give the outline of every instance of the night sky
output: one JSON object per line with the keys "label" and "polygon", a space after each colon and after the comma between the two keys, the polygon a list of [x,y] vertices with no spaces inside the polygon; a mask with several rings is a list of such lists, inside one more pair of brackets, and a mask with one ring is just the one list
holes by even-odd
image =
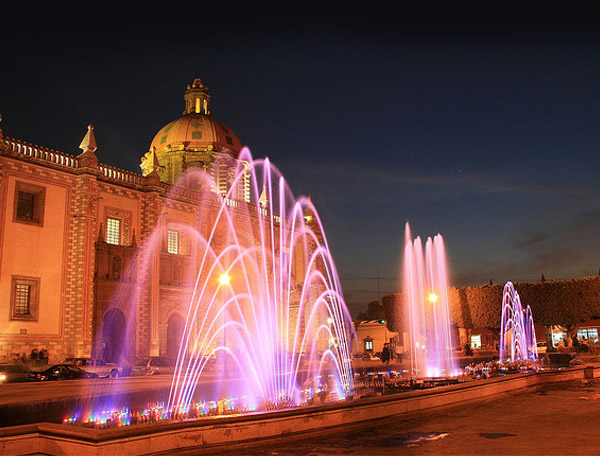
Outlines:
{"label": "night sky", "polygon": [[149,27],[130,34],[117,29],[89,30],[79,27],[69,35],[54,35],[50,26],[36,31],[4,33],[0,69],[0,110],[4,135],[76,155],[88,123],[94,124],[100,162],[139,172],[139,162],[159,128],[182,115],[184,88],[197,76],[210,88],[212,115],[232,128],[255,157],[268,157],[282,172],[296,195],[311,195],[322,218],[347,301],[353,315],[377,298],[398,290],[405,224],[408,220],[414,236],[429,237],[441,232],[446,244],[452,286],[528,281],[575,278],[599,274],[600,262],[600,43],[594,35],[572,30],[485,31],[419,30],[385,27],[263,26],[256,24],[240,27],[208,27],[197,33],[176,33]]}

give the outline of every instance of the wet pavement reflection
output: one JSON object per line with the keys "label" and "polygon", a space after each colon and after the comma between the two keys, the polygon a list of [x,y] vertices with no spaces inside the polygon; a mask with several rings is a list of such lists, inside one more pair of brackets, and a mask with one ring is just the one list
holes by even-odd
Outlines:
{"label": "wet pavement reflection", "polygon": [[600,378],[568,381],[520,390],[512,394],[430,411],[379,420],[363,427],[347,428],[325,434],[314,434],[291,440],[213,454],[225,456],[334,456],[340,455],[357,456],[418,455],[531,455],[554,454],[585,455],[598,454],[600,442],[600,416],[597,411],[600,406]]}

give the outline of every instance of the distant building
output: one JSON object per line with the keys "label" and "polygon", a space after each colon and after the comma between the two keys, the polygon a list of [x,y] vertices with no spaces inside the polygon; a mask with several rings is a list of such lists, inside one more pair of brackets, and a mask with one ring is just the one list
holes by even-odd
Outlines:
{"label": "distant building", "polygon": [[389,330],[384,320],[367,320],[355,322],[356,343],[359,345],[353,349],[354,353],[369,353],[374,354],[382,351],[384,343],[390,343],[394,349],[403,343],[397,339],[398,333]]}
{"label": "distant building", "polygon": [[[89,126],[80,147],[82,151],[76,156],[32,144],[0,134],[0,359],[9,359],[14,353],[29,354],[32,349],[47,348],[51,361],[94,354],[112,362],[124,351],[131,357],[176,356],[186,316],[190,277],[184,277],[188,265],[194,261],[193,243],[180,228],[211,217],[200,213],[196,192],[174,189],[173,185],[190,167],[212,174],[215,184],[213,191],[225,195],[232,185],[233,169],[237,164],[242,144],[234,132],[210,115],[210,93],[198,78],[187,88],[183,115],[159,130],[141,161],[142,174],[127,171],[99,162],[93,127]],[[118,283],[136,282],[136,271],[128,271],[127,266],[156,225],[165,203],[168,212],[162,247],[155,264],[148,289],[130,316],[110,303]],[[234,190],[235,204],[251,204],[247,180],[242,180]],[[135,334],[133,341],[124,340],[124,328],[133,323]],[[218,210],[217,198],[214,203],[203,205],[204,211]],[[203,225],[204,235],[211,228]]]}

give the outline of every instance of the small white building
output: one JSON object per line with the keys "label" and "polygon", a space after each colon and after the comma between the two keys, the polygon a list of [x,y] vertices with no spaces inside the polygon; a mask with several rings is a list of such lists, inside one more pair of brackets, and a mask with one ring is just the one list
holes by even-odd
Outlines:
{"label": "small white building", "polygon": [[385,320],[368,320],[364,321],[354,322],[356,335],[354,353],[376,353],[382,351],[384,343],[390,343],[393,353],[397,344],[400,343],[398,339],[398,333],[390,331],[387,327]]}

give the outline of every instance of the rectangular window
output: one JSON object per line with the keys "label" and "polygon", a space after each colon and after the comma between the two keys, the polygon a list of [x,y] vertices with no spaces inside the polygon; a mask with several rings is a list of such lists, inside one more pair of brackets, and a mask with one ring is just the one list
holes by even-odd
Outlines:
{"label": "rectangular window", "polygon": [[14,303],[15,315],[20,316],[31,316],[31,291],[32,286],[28,284],[17,283],[15,286],[15,301]]}
{"label": "rectangular window", "polygon": [[13,276],[12,281],[11,310],[11,320],[37,320],[38,307],[39,287],[40,280],[37,278]]}
{"label": "rectangular window", "polygon": [[168,253],[175,254],[179,254],[179,232],[174,230],[169,230],[168,233],[168,238],[167,247]]}
{"label": "rectangular window", "polygon": [[25,220],[29,221],[33,220],[35,195],[36,194],[23,191],[18,191],[17,202],[17,212],[16,217],[21,220]]}
{"label": "rectangular window", "polygon": [[120,219],[112,218],[108,217],[106,223],[106,242],[109,244],[120,245],[120,241],[121,223]]}
{"label": "rectangular window", "polygon": [[583,329],[579,329],[577,332],[577,338],[581,340],[582,338],[596,342],[598,341],[598,328],[585,328]]}
{"label": "rectangular window", "polygon": [[373,349],[373,341],[371,340],[367,340],[364,342],[365,350],[366,351],[372,351]]}
{"label": "rectangular window", "polygon": [[15,187],[14,206],[13,221],[17,222],[43,226],[45,203],[45,198],[46,188],[23,182],[17,181]]}

